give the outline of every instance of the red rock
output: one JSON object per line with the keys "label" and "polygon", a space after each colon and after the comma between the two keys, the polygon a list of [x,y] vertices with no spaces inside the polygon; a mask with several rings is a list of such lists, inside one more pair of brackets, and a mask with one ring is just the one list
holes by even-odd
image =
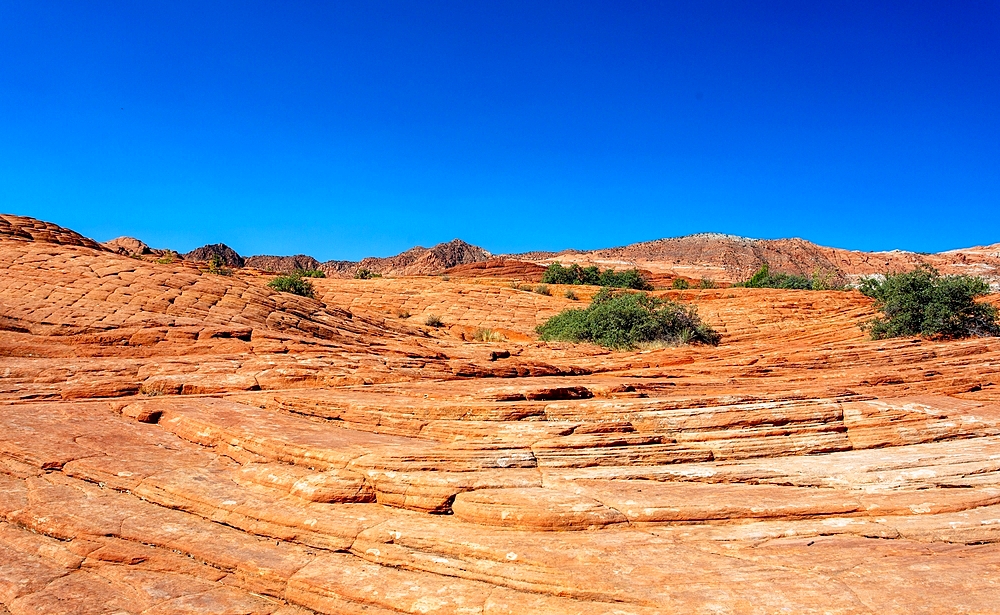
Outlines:
{"label": "red rock", "polygon": [[452,507],[456,518],[464,521],[495,526],[550,531],[597,529],[604,526],[626,522],[626,518],[618,511],[603,505],[595,499],[575,494],[538,488],[485,489],[462,493],[457,496]]}
{"label": "red rock", "polygon": [[[858,293],[729,288],[656,291],[656,295],[689,302],[724,336],[722,345],[611,352],[594,346],[538,342],[533,329],[553,314],[591,299],[597,288],[572,287],[581,302],[512,288],[505,276],[539,266],[466,264],[445,277],[316,280],[316,300],[273,292],[259,270],[213,276],[203,264],[130,259],[58,226],[0,215],[0,521],[0,613],[268,613],[656,614],[661,613],[995,613],[1000,551],[1000,340],[868,340],[858,325],[872,314],[871,302]],[[630,254],[661,276],[740,271],[743,243],[703,239],[608,252],[622,264]],[[847,276],[877,265],[907,263],[910,256],[847,254],[794,242],[750,243],[790,268],[829,261]],[[429,266],[464,254],[457,244],[427,258],[413,251],[392,266]],[[970,251],[966,262],[988,266],[999,257],[986,249]],[[691,248],[681,263],[655,261],[682,243]],[[505,342],[475,342],[477,329],[490,329]],[[921,256],[946,268],[955,254]],[[423,325],[427,314],[440,315],[446,328]]]}

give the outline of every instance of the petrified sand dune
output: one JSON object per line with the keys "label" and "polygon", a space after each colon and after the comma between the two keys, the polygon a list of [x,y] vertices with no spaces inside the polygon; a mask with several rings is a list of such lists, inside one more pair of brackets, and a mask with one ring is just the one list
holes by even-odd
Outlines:
{"label": "petrified sand dune", "polygon": [[[0,614],[56,613],[437,614],[1000,613],[1000,340],[867,340],[857,325],[872,314],[869,300],[855,292],[778,291],[763,289],[656,291],[697,305],[702,317],[724,334],[722,345],[625,352],[536,341],[533,328],[560,310],[586,302],[597,289],[576,287],[580,302],[518,290],[507,284],[511,263],[466,265],[453,276],[363,280],[316,279],[316,300],[273,292],[258,271],[213,276],[202,263],[142,261],[113,252],[70,231],[26,218],[0,217]],[[479,327],[503,333],[506,342],[471,342]],[[445,321],[440,329],[422,324],[431,313]]]}

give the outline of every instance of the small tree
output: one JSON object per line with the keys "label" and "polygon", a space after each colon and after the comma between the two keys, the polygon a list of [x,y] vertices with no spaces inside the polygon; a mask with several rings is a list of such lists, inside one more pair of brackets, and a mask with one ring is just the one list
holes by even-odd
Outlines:
{"label": "small tree", "polygon": [[950,339],[978,336],[1000,336],[997,308],[987,303],[976,302],[976,298],[990,294],[989,286],[982,278],[962,275],[941,276],[938,271],[928,265],[922,265],[911,272],[885,275],[883,279],[871,277],[862,280],[858,290],[875,300],[875,308],[883,314],[861,325],[875,339],[917,335]]}
{"label": "small tree", "polygon": [[675,278],[672,282],[671,288],[678,290],[685,290],[690,288],[690,283],[686,280],[682,278]]}
{"label": "small tree", "polygon": [[212,274],[228,276],[232,275],[232,270],[225,265],[225,262],[219,254],[212,254],[208,262],[208,272]]}

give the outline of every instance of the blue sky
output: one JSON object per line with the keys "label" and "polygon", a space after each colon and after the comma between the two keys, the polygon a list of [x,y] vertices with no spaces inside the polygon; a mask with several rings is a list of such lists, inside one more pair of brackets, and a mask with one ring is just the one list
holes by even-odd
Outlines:
{"label": "blue sky", "polygon": [[123,234],[182,251],[221,240],[245,255],[307,253],[325,260],[390,254],[459,237],[498,253],[536,249],[597,248],[707,230],[762,238],[796,236],[840,248],[933,251],[1000,241],[1000,4],[993,2],[564,2],[359,2],[353,3],[79,2],[0,1],[0,210],[50,220],[103,241]]}

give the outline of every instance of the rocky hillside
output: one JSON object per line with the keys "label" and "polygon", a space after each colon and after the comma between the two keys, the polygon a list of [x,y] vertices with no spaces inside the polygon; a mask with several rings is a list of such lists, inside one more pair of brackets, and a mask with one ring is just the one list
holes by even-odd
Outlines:
{"label": "rocky hillside", "polygon": [[846,282],[853,282],[866,275],[909,270],[922,263],[936,267],[944,273],[967,273],[983,276],[996,285],[1000,285],[1000,245],[963,249],[933,254],[919,254],[905,251],[867,252],[824,247],[802,239],[763,240],[711,233],[705,233],[632,244],[621,247],[586,251],[536,252],[513,255],[509,257],[545,265],[556,262],[616,268],[639,267],[657,274],[679,276],[694,279],[707,278],[719,282],[732,283],[744,280],[766,261],[773,270],[808,276],[818,272],[834,276]]}
{"label": "rocky hillside", "polygon": [[245,267],[253,268],[268,272],[287,273],[298,270],[313,270],[318,269],[320,265],[319,261],[312,257],[302,254],[291,256],[278,256],[262,255],[252,256],[245,259]]}
{"label": "rocky hillside", "polygon": [[[490,253],[483,249],[456,239],[446,243],[439,244],[431,248],[415,247],[392,257],[369,257],[359,261],[343,261],[333,260],[322,263],[308,255],[281,256],[259,255],[245,258],[224,244],[207,245],[182,255],[183,259],[189,261],[206,261],[217,254],[229,267],[247,267],[269,272],[287,273],[299,269],[321,269],[328,277],[341,278],[353,278],[359,269],[366,269],[385,276],[435,275],[455,266],[481,262],[490,259]],[[110,249],[123,253],[144,253],[135,251],[149,247],[131,238],[121,238],[107,243]]]}
{"label": "rocky hillside", "polygon": [[245,259],[234,250],[225,244],[220,243],[206,245],[186,253],[181,256],[186,261],[208,261],[215,256],[218,256],[226,266],[239,268],[245,266]]}
{"label": "rocky hillside", "polygon": [[480,247],[469,244],[459,239],[439,244],[431,248],[415,247],[395,256],[389,257],[368,257],[355,264],[347,263],[343,261],[330,261],[320,266],[330,277],[352,277],[357,270],[364,269],[387,276],[428,275],[439,274],[450,268],[462,265],[486,261],[491,257],[490,253]]}

